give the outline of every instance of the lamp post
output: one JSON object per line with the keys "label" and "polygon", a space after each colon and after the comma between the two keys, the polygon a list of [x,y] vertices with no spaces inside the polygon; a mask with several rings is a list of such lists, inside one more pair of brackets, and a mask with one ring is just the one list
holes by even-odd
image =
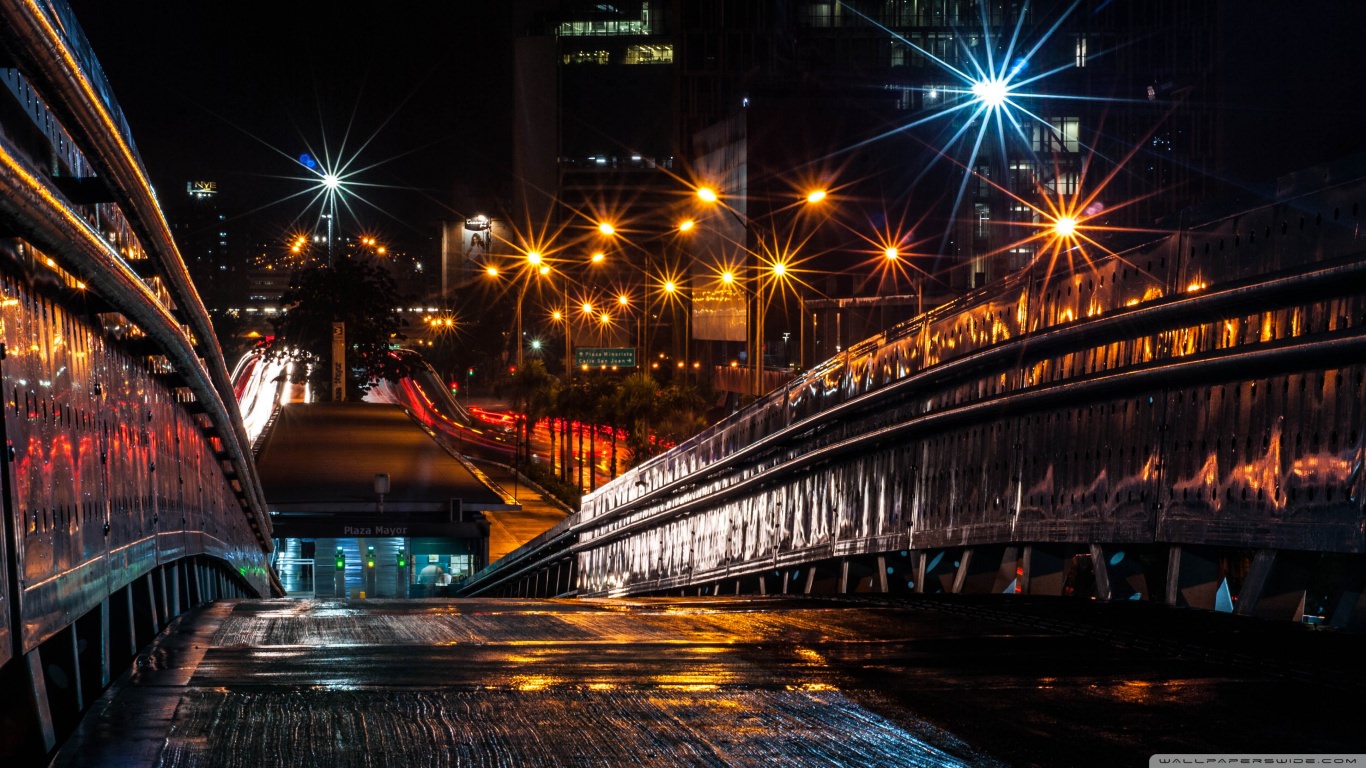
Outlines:
{"label": "lamp post", "polygon": [[[643,256],[640,266],[625,258],[618,267],[619,271],[632,270],[638,274],[642,296],[639,307],[632,309],[633,289],[620,292],[617,299],[619,307],[626,311],[637,312],[637,335],[638,365],[641,371],[648,371],[644,360],[649,359],[655,331],[649,325],[656,298],[653,294],[657,291],[666,295],[671,293],[679,278],[667,252],[656,252],[647,243],[658,243],[669,237],[688,234],[694,227],[694,221],[684,220],[665,229],[657,230],[644,242],[634,241],[612,222],[602,221],[595,226],[598,233],[616,243],[628,245]],[[607,256],[602,250],[592,254],[591,264],[595,267],[607,267]]]}
{"label": "lamp post", "polygon": [[[763,379],[764,335],[765,316],[767,308],[764,292],[763,256],[758,252],[750,249],[749,240],[761,245],[761,235],[754,227],[754,220],[725,202],[715,188],[703,186],[696,188],[696,195],[704,203],[721,207],[740,225],[744,233],[745,242],[738,243],[745,256],[745,264],[751,270],[754,287],[750,293],[754,300],[752,334],[747,333],[747,343],[752,371],[752,394],[756,398],[764,394]],[[803,207],[819,205],[828,199],[828,193],[823,189],[813,189],[804,194],[800,201],[788,207],[799,206]],[[788,275],[788,264],[785,258],[778,257],[770,260],[769,266],[773,280],[785,279]],[[724,283],[733,284],[735,280],[733,272],[727,271],[722,277]]]}

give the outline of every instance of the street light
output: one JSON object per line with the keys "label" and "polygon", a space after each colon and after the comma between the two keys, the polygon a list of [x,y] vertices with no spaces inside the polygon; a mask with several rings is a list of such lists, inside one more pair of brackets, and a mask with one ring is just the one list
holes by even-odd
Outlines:
{"label": "street light", "polygon": [[[754,287],[750,294],[754,297],[754,334],[747,342],[751,359],[753,396],[757,397],[763,394],[764,325],[767,308],[764,298],[764,275],[762,271],[764,258],[760,253],[750,249],[749,239],[762,246],[762,235],[754,229],[754,220],[727,204],[713,187],[701,186],[696,188],[695,193],[700,200],[709,205],[719,205],[740,225],[745,235],[745,242],[737,243],[745,255],[746,262],[752,264]],[[768,260],[773,280],[787,279],[789,255],[778,253],[775,246],[773,256]],[[819,188],[807,191],[794,206],[814,206],[823,202],[829,197],[825,189]],[[727,285],[735,285],[736,279],[733,271],[727,270],[721,274],[722,282]]]}
{"label": "street light", "polygon": [[[516,359],[517,370],[521,371],[523,367],[523,328],[522,321],[524,300],[529,283],[529,278],[523,280],[520,287],[516,309],[516,344],[517,348]],[[543,275],[547,273],[548,267],[542,268],[542,255],[539,251],[531,250],[526,253],[525,258],[528,265]]]}

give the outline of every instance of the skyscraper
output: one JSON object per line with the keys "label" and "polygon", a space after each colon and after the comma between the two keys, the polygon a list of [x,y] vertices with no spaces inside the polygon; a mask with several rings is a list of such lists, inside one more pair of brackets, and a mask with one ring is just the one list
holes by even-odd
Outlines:
{"label": "skyscraper", "polygon": [[[517,168],[540,199],[540,215],[563,226],[605,208],[644,217],[685,206],[697,185],[715,185],[726,205],[687,247],[693,292],[728,264],[744,264],[757,281],[778,262],[791,269],[782,284],[765,287],[763,311],[751,290],[746,326],[763,325],[764,338],[753,340],[770,365],[814,360],[895,317],[883,311],[863,320],[840,317],[845,299],[914,311],[1060,254],[1042,254],[1040,233],[1056,223],[1091,227],[1111,251],[1180,226],[1192,206],[1351,147],[1351,122],[1284,119],[1296,103],[1317,110],[1307,93],[1323,93],[1343,69],[1339,29],[1353,28],[1364,12],[1337,4],[1269,19],[1229,3],[981,0],[803,0],[582,3],[524,2],[524,35],[519,42]],[[815,186],[830,193],[818,221],[797,202]],[[800,354],[777,350],[782,336],[806,340]],[[1324,109],[1360,114],[1360,107],[1321,100]],[[1264,116],[1256,88],[1280,100]],[[707,323],[694,323],[692,334],[709,333]],[[1272,55],[1293,44],[1294,56]],[[840,322],[836,336],[815,347]]]}

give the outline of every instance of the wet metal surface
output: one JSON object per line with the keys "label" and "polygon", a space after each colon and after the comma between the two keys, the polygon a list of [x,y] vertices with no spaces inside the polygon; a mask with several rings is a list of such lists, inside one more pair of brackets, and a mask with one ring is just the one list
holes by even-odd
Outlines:
{"label": "wet metal surface", "polygon": [[1150,605],[1108,606],[1119,613],[1080,615],[1073,600],[1034,610],[1022,603],[934,601],[874,602],[782,598],[686,600],[680,598],[624,601],[375,600],[363,601],[285,600],[216,603],[160,640],[131,677],[96,705],[55,765],[182,766],[866,765],[870,766],[1143,765],[1156,752],[1363,752],[1366,746],[1347,709],[1325,703],[1361,686],[1359,666],[1336,668],[1358,657],[1364,639],[1221,616],[1241,623],[1213,626],[1206,617]]}

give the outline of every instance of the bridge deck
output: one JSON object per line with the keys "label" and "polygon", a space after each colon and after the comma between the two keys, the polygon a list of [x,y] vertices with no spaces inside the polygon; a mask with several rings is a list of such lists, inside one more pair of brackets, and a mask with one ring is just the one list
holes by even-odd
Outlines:
{"label": "bridge deck", "polygon": [[1351,707],[1331,706],[1334,689],[1360,692],[1365,674],[1358,662],[1366,637],[1142,603],[1098,604],[1056,599],[1036,601],[995,597],[868,602],[785,598],[593,600],[223,601],[187,616],[140,657],[136,669],[96,705],[53,765],[177,766],[422,764],[447,765],[1145,765],[1151,753],[1366,753],[1366,743]]}

